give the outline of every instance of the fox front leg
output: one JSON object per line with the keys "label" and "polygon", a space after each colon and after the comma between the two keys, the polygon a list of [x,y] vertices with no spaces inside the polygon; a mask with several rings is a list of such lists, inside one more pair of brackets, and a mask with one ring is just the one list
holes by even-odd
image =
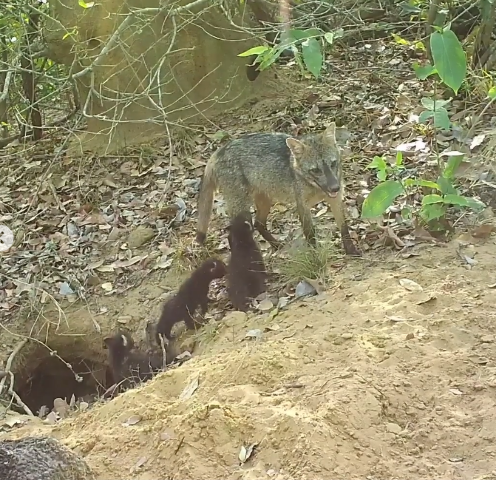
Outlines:
{"label": "fox front leg", "polygon": [[341,234],[341,239],[344,251],[347,255],[354,256],[361,256],[361,252],[357,248],[351,238],[345,216],[344,211],[344,206],[342,198],[342,191],[335,197],[329,197],[328,202],[330,206],[331,210]]}
{"label": "fox front leg", "polygon": [[340,230],[342,242],[343,247],[347,255],[360,257],[362,254],[355,245],[351,238],[347,224],[346,223],[342,225]]}
{"label": "fox front leg", "polygon": [[315,228],[312,220],[311,211],[304,203],[301,197],[297,197],[296,201],[296,205],[298,214],[302,227],[304,235],[310,245],[316,247],[316,237]]}
{"label": "fox front leg", "polygon": [[202,326],[205,322],[205,321],[204,317],[208,310],[208,305],[210,300],[207,295],[204,299],[203,297],[200,303],[200,310],[202,317],[202,321],[200,322],[197,321],[196,323],[201,323]]}

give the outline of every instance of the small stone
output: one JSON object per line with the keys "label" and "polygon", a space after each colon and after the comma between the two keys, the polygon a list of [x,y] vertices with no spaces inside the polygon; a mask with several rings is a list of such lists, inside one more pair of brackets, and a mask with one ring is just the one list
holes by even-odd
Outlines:
{"label": "small stone", "polygon": [[481,342],[484,343],[493,343],[495,341],[495,337],[492,335],[484,335],[483,337],[482,335]]}
{"label": "small stone", "polygon": [[258,305],[258,309],[264,312],[267,311],[271,310],[274,306],[271,300],[269,299],[265,299]]}
{"label": "small stone", "polygon": [[277,303],[277,308],[281,309],[285,307],[288,303],[289,299],[289,297],[280,297]]}
{"label": "small stone", "polygon": [[53,425],[57,423],[57,415],[56,413],[52,411],[47,416],[45,420],[46,423]]}
{"label": "small stone", "polygon": [[261,329],[254,329],[250,330],[246,333],[245,338],[252,339],[261,339],[263,333]]}
{"label": "small stone", "polygon": [[394,423],[387,423],[386,426],[387,431],[394,434],[398,434],[401,433],[402,429],[400,426]]}
{"label": "small stone", "polygon": [[130,316],[122,316],[117,319],[117,322],[121,324],[125,324],[129,322],[133,318]]}
{"label": "small stone", "polygon": [[165,431],[160,434],[160,439],[163,441],[168,441],[174,439],[174,436],[169,433],[170,432]]}
{"label": "small stone", "polygon": [[316,295],[316,291],[314,287],[307,282],[305,281],[300,281],[296,287],[295,292],[295,298],[299,298],[312,295]]}
{"label": "small stone", "polygon": [[353,335],[350,333],[345,333],[341,335],[342,338],[348,340],[353,338]]}

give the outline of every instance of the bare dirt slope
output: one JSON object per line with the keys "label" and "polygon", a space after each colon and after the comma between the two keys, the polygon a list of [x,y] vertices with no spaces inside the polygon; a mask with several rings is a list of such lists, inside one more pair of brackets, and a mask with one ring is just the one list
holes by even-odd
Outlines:
{"label": "bare dirt slope", "polygon": [[[334,283],[326,293],[295,305],[273,317],[232,313],[223,320],[217,335],[202,347],[203,352],[181,367],[161,374],[145,386],[51,426],[33,422],[9,433],[12,438],[42,433],[53,435],[84,456],[101,480],[212,479],[385,479],[426,478],[485,479],[496,478],[496,426],[495,271],[496,241],[492,240],[473,246],[477,263],[472,269],[462,264],[455,241],[445,247],[419,246],[418,255],[407,258],[388,256],[352,261],[333,277]],[[251,458],[241,467],[238,457],[241,448],[258,442]],[[266,330],[261,341],[242,340],[251,327]],[[190,399],[182,400],[179,395],[197,377],[200,384]],[[410,291],[399,284],[404,277],[420,284],[424,291]]]}

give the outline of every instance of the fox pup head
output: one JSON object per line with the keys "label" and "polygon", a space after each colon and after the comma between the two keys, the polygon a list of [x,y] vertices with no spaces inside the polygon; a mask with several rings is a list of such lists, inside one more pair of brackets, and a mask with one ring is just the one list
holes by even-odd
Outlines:
{"label": "fox pup head", "polygon": [[333,121],[322,134],[309,136],[300,140],[293,138],[287,138],[286,143],[290,150],[292,155],[292,164],[295,171],[305,180],[331,197],[336,197],[341,189],[341,172],[340,151],[336,141],[336,126]]}
{"label": "fox pup head", "polygon": [[134,347],[134,342],[131,336],[127,333],[118,333],[113,336],[104,338],[104,348],[109,350],[109,353],[114,353],[118,352],[125,353],[131,351]]}
{"label": "fox pup head", "polygon": [[227,271],[226,266],[223,261],[218,259],[210,258],[203,263],[202,268],[203,270],[208,272],[209,277],[213,279],[220,278],[224,277]]}
{"label": "fox pup head", "polygon": [[251,220],[251,214],[244,212],[237,215],[233,220],[232,218],[231,224],[227,227],[228,235],[228,243],[232,251],[233,242],[237,244],[241,244],[253,238],[253,233],[254,229]]}

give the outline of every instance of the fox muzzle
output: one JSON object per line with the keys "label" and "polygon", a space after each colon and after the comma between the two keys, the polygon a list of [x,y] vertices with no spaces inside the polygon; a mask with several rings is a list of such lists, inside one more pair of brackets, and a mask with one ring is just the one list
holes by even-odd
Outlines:
{"label": "fox muzzle", "polygon": [[325,184],[321,186],[322,190],[328,195],[333,198],[337,196],[341,189],[341,185],[340,178],[331,170],[327,164],[324,163],[323,170],[325,177]]}

